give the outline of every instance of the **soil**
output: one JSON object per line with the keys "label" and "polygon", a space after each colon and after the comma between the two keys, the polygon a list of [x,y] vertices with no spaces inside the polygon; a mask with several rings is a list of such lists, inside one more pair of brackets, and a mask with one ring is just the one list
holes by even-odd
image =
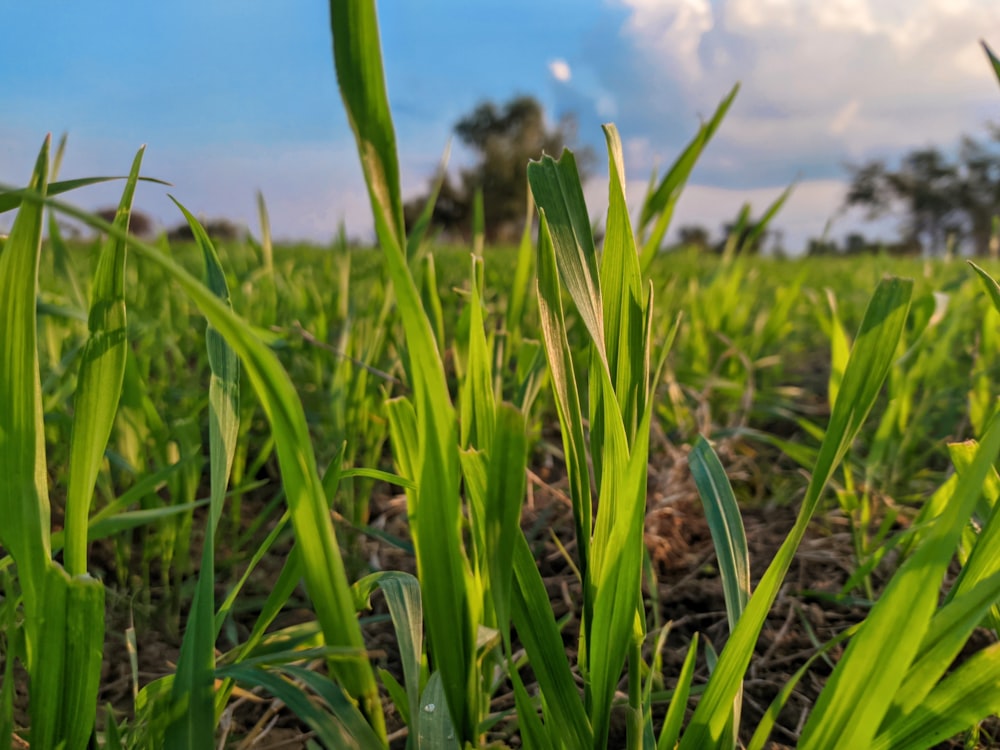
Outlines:
{"label": "soil", "polygon": [[[687,450],[673,447],[661,437],[650,466],[646,535],[655,580],[645,580],[647,611],[658,624],[670,624],[663,654],[663,680],[656,690],[672,690],[694,633],[718,653],[725,644],[728,630],[722,586],[714,564],[715,552],[698,495],[687,469]],[[836,511],[821,513],[811,525],[761,633],[745,682],[741,740],[746,742],[778,692],[821,645],[866,616],[865,602],[857,591],[842,597],[841,589],[855,569],[850,524]],[[126,632],[135,633],[139,686],[173,672],[179,655],[181,620],[164,616],[163,610],[143,603],[163,599],[162,590],[127,595],[109,584],[107,634],[99,706],[110,706],[118,718],[131,714],[135,687]],[[556,615],[574,614],[563,635],[570,652],[576,640],[580,597],[576,574],[552,536],[572,555],[572,515],[557,447],[542,450],[534,460],[521,524],[537,552],[537,560]],[[749,498],[742,511],[749,546],[752,575],[755,585],[795,522],[796,508],[753,501],[767,494],[761,479],[795,473],[776,456],[762,456],[735,441],[716,446],[739,497]],[[264,694],[246,693],[233,698],[222,720],[229,748],[305,749],[312,735],[282,703]],[[769,748],[795,747],[805,720],[840,652],[836,649],[817,661],[792,693],[771,734]],[[391,534],[406,538],[405,499],[381,485],[371,500],[371,525]],[[403,680],[391,624],[384,620],[366,626],[366,640],[378,664]],[[241,601],[261,602],[277,577],[291,540],[286,538],[263,562],[248,583]],[[413,571],[412,557],[379,539],[364,537],[359,557],[375,568]],[[111,544],[98,544],[91,560],[113,582],[119,564]],[[521,747],[515,726],[501,722],[485,738],[493,747]],[[389,702],[385,705],[393,748],[404,748],[407,730]],[[300,609],[292,603],[276,624],[276,628],[310,619],[303,591]],[[26,727],[26,674],[18,672],[16,723]],[[1000,727],[994,719],[982,727],[979,747],[1000,747],[992,738],[1000,736]],[[234,619],[235,639],[245,637],[257,613],[245,610]],[[625,746],[623,717],[616,714],[609,748]],[[264,491],[243,501],[249,518],[265,507]],[[491,708],[498,712],[513,706],[512,694],[501,688]],[[703,683],[709,675],[702,647],[693,683]],[[876,592],[891,568],[891,562],[872,573]],[[985,631],[976,633],[970,647],[980,648],[993,640]],[[375,614],[385,613],[384,602],[374,596]],[[938,747],[965,747],[963,738]],[[765,472],[757,469],[762,461],[774,461]],[[218,587],[217,597],[226,596],[225,586]],[[650,626],[650,645],[658,633]]]}

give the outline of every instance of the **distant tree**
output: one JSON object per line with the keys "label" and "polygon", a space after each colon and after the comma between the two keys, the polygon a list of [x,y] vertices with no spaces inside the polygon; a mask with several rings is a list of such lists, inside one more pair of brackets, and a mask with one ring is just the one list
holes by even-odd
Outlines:
{"label": "distant tree", "polygon": [[[546,153],[558,158],[564,147],[572,144],[575,139],[575,127],[572,118],[564,118],[553,127],[548,126],[541,104],[531,96],[518,96],[501,106],[489,101],[482,103],[455,124],[455,132],[460,141],[476,153],[478,159],[472,167],[461,171],[456,182],[449,175],[445,178],[432,219],[433,225],[451,234],[467,234],[471,221],[472,203],[476,190],[482,190],[486,233],[490,241],[509,241],[517,238],[523,227],[527,178],[527,162]],[[408,202],[403,210],[409,225],[413,223],[427,201],[426,194]],[[576,150],[575,154],[582,177],[586,177],[593,161],[593,154],[586,148]]]}
{"label": "distant tree", "polygon": [[852,232],[845,237],[844,244],[844,253],[850,255],[854,255],[872,252],[875,247],[868,241],[862,233],[858,232]]}
{"label": "distant tree", "polygon": [[994,218],[1000,210],[1000,154],[995,147],[1000,140],[1000,130],[993,127],[989,144],[965,136],[955,160],[951,161],[936,147],[917,149],[904,155],[897,169],[890,169],[884,160],[873,160],[861,165],[849,166],[851,181],[845,201],[846,207],[864,207],[870,220],[896,209],[902,209],[903,215],[900,250],[908,250],[916,246],[934,254],[943,253],[950,242],[967,243],[975,254],[983,255],[989,252],[993,231]]}
{"label": "distant tree", "polygon": [[756,255],[760,253],[770,235],[770,230],[760,227],[758,222],[749,220],[749,212],[734,222],[726,222],[721,226],[722,241],[716,244],[715,249],[717,253],[724,253],[728,247],[732,247],[733,251],[740,254]]}
{"label": "distant tree", "polygon": [[836,255],[839,251],[836,242],[826,237],[819,238],[810,238],[807,242],[806,254],[811,257],[818,257]]}
{"label": "distant tree", "polygon": [[[221,218],[204,220],[201,223],[206,232],[213,240],[230,241],[237,241],[243,239],[246,235],[246,230],[228,219]],[[192,241],[194,237],[190,226],[185,222],[167,231],[167,238],[172,241]]]}
{"label": "distant tree", "polygon": [[[152,237],[154,224],[151,218],[146,214],[140,211],[133,209],[130,214],[129,227],[129,231],[138,237],[147,238]],[[110,223],[114,222],[118,209],[111,207],[96,210],[95,215]]]}
{"label": "distant tree", "polygon": [[[961,141],[960,160],[963,172],[963,179],[960,189],[959,200],[966,217],[965,234],[971,242],[976,255],[984,256],[990,254],[995,235],[994,224],[1000,209],[1000,155],[981,142],[967,136]],[[991,130],[993,143],[1000,141],[1000,130],[993,126]]]}
{"label": "distant tree", "polygon": [[685,247],[695,247],[702,250],[706,250],[710,247],[711,243],[709,230],[706,227],[698,225],[687,225],[678,228],[678,244]]}

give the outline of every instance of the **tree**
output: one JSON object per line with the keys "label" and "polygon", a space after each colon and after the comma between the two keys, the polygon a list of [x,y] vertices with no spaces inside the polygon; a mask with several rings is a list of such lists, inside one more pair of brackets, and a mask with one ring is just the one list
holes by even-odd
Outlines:
{"label": "tree", "polygon": [[711,243],[709,230],[703,226],[699,225],[686,225],[678,228],[678,244],[684,247],[694,247],[703,251],[709,248]]}
{"label": "tree", "polygon": [[[983,255],[989,251],[994,219],[1000,209],[1000,153],[981,142],[965,136],[954,162],[950,160],[934,146],[915,150],[904,155],[898,168],[892,171],[883,160],[873,160],[859,166],[849,166],[851,182],[845,202],[846,207],[866,207],[868,219],[874,219],[900,207],[903,212],[901,245],[918,246],[932,253],[942,253],[950,242],[967,243],[976,254]],[[1000,143],[1000,130],[992,128],[991,144]]]}
{"label": "tree", "polygon": [[[153,220],[146,214],[138,210],[134,209],[130,212],[129,226],[129,230],[133,235],[144,238],[148,238],[152,237],[154,227]],[[107,207],[94,212],[97,216],[110,223],[114,222],[117,215],[117,208],[113,207]]]}
{"label": "tree", "polygon": [[[471,228],[472,204],[477,190],[482,190],[486,236],[491,241],[510,241],[516,239],[523,227],[527,184],[527,162],[545,153],[558,157],[563,148],[575,141],[575,128],[572,118],[563,118],[553,129],[548,126],[541,104],[531,96],[518,96],[500,107],[490,101],[483,102],[455,124],[455,133],[461,142],[477,154],[476,164],[461,171],[456,182],[448,175],[444,179],[432,219],[433,225],[450,234],[465,235]],[[407,202],[404,212],[408,225],[415,221],[427,200],[426,195]],[[588,148],[576,150],[577,165],[585,179],[594,157]]]}

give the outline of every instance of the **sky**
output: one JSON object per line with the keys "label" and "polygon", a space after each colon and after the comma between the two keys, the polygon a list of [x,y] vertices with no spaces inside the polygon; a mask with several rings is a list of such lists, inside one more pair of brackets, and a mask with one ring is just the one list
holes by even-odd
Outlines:
{"label": "sky", "polygon": [[[615,122],[623,139],[630,201],[637,207],[652,169],[667,167],[734,84],[742,84],[737,100],[697,166],[677,209],[672,227],[701,223],[715,233],[749,201],[758,214],[792,181],[797,186],[775,224],[792,252],[829,227],[832,238],[856,229],[890,238],[894,223],[862,224],[859,214],[841,212],[849,165],[876,157],[891,160],[911,149],[929,145],[953,148],[962,134],[985,136],[985,123],[1000,120],[1000,89],[979,45],[980,37],[1000,48],[1000,3],[987,0],[389,0],[378,5],[388,91],[395,122],[405,198],[422,193],[447,143],[454,123],[484,99],[502,103],[518,93],[538,97],[552,118],[574,114],[580,142],[604,153],[601,122]],[[137,148],[147,143],[143,174],[169,181],[173,186],[140,185],[135,205],[168,228],[182,221],[167,192],[202,218],[228,217],[256,229],[256,190],[266,197],[275,238],[329,243],[342,221],[353,238],[373,239],[372,221],[353,139],[336,89],[327,4],[316,0],[179,0],[168,3],[101,0],[72,4],[59,0],[1,1],[4,56],[0,74],[0,185],[25,184],[45,134],[69,134],[61,178],[126,173]],[[94,209],[117,204],[121,184],[71,193],[78,206]],[[585,187],[589,207],[596,217],[606,208],[606,161],[600,158],[598,173]],[[453,147],[451,166],[466,164],[473,155]]]}

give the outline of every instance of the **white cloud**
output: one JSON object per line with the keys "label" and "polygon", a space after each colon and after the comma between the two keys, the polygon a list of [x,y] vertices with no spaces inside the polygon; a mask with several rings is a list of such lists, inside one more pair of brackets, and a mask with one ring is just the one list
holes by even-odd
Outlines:
{"label": "white cloud", "polygon": [[569,64],[563,59],[555,59],[549,62],[548,67],[550,73],[554,79],[562,83],[570,81],[572,74]]}
{"label": "white cloud", "polygon": [[[635,57],[631,70],[644,78],[628,90],[643,103],[650,124],[682,111],[706,113],[735,80],[745,83],[721,135],[750,130],[758,134],[751,146],[780,154],[787,125],[803,131],[832,159],[837,153],[869,153],[955,139],[960,132],[979,129],[985,104],[999,93],[976,37],[985,29],[1000,28],[1000,5],[990,0],[732,0],[709,4],[708,0],[619,0],[629,11],[622,27],[624,49]],[[623,112],[630,108],[619,100]]]}
{"label": "white cloud", "polygon": [[698,47],[701,36],[711,31],[714,26],[713,12],[707,0],[624,0],[624,5],[632,10],[625,27],[624,32],[634,38],[641,48],[664,57],[684,74],[693,78],[701,78],[702,67],[698,54]]}

